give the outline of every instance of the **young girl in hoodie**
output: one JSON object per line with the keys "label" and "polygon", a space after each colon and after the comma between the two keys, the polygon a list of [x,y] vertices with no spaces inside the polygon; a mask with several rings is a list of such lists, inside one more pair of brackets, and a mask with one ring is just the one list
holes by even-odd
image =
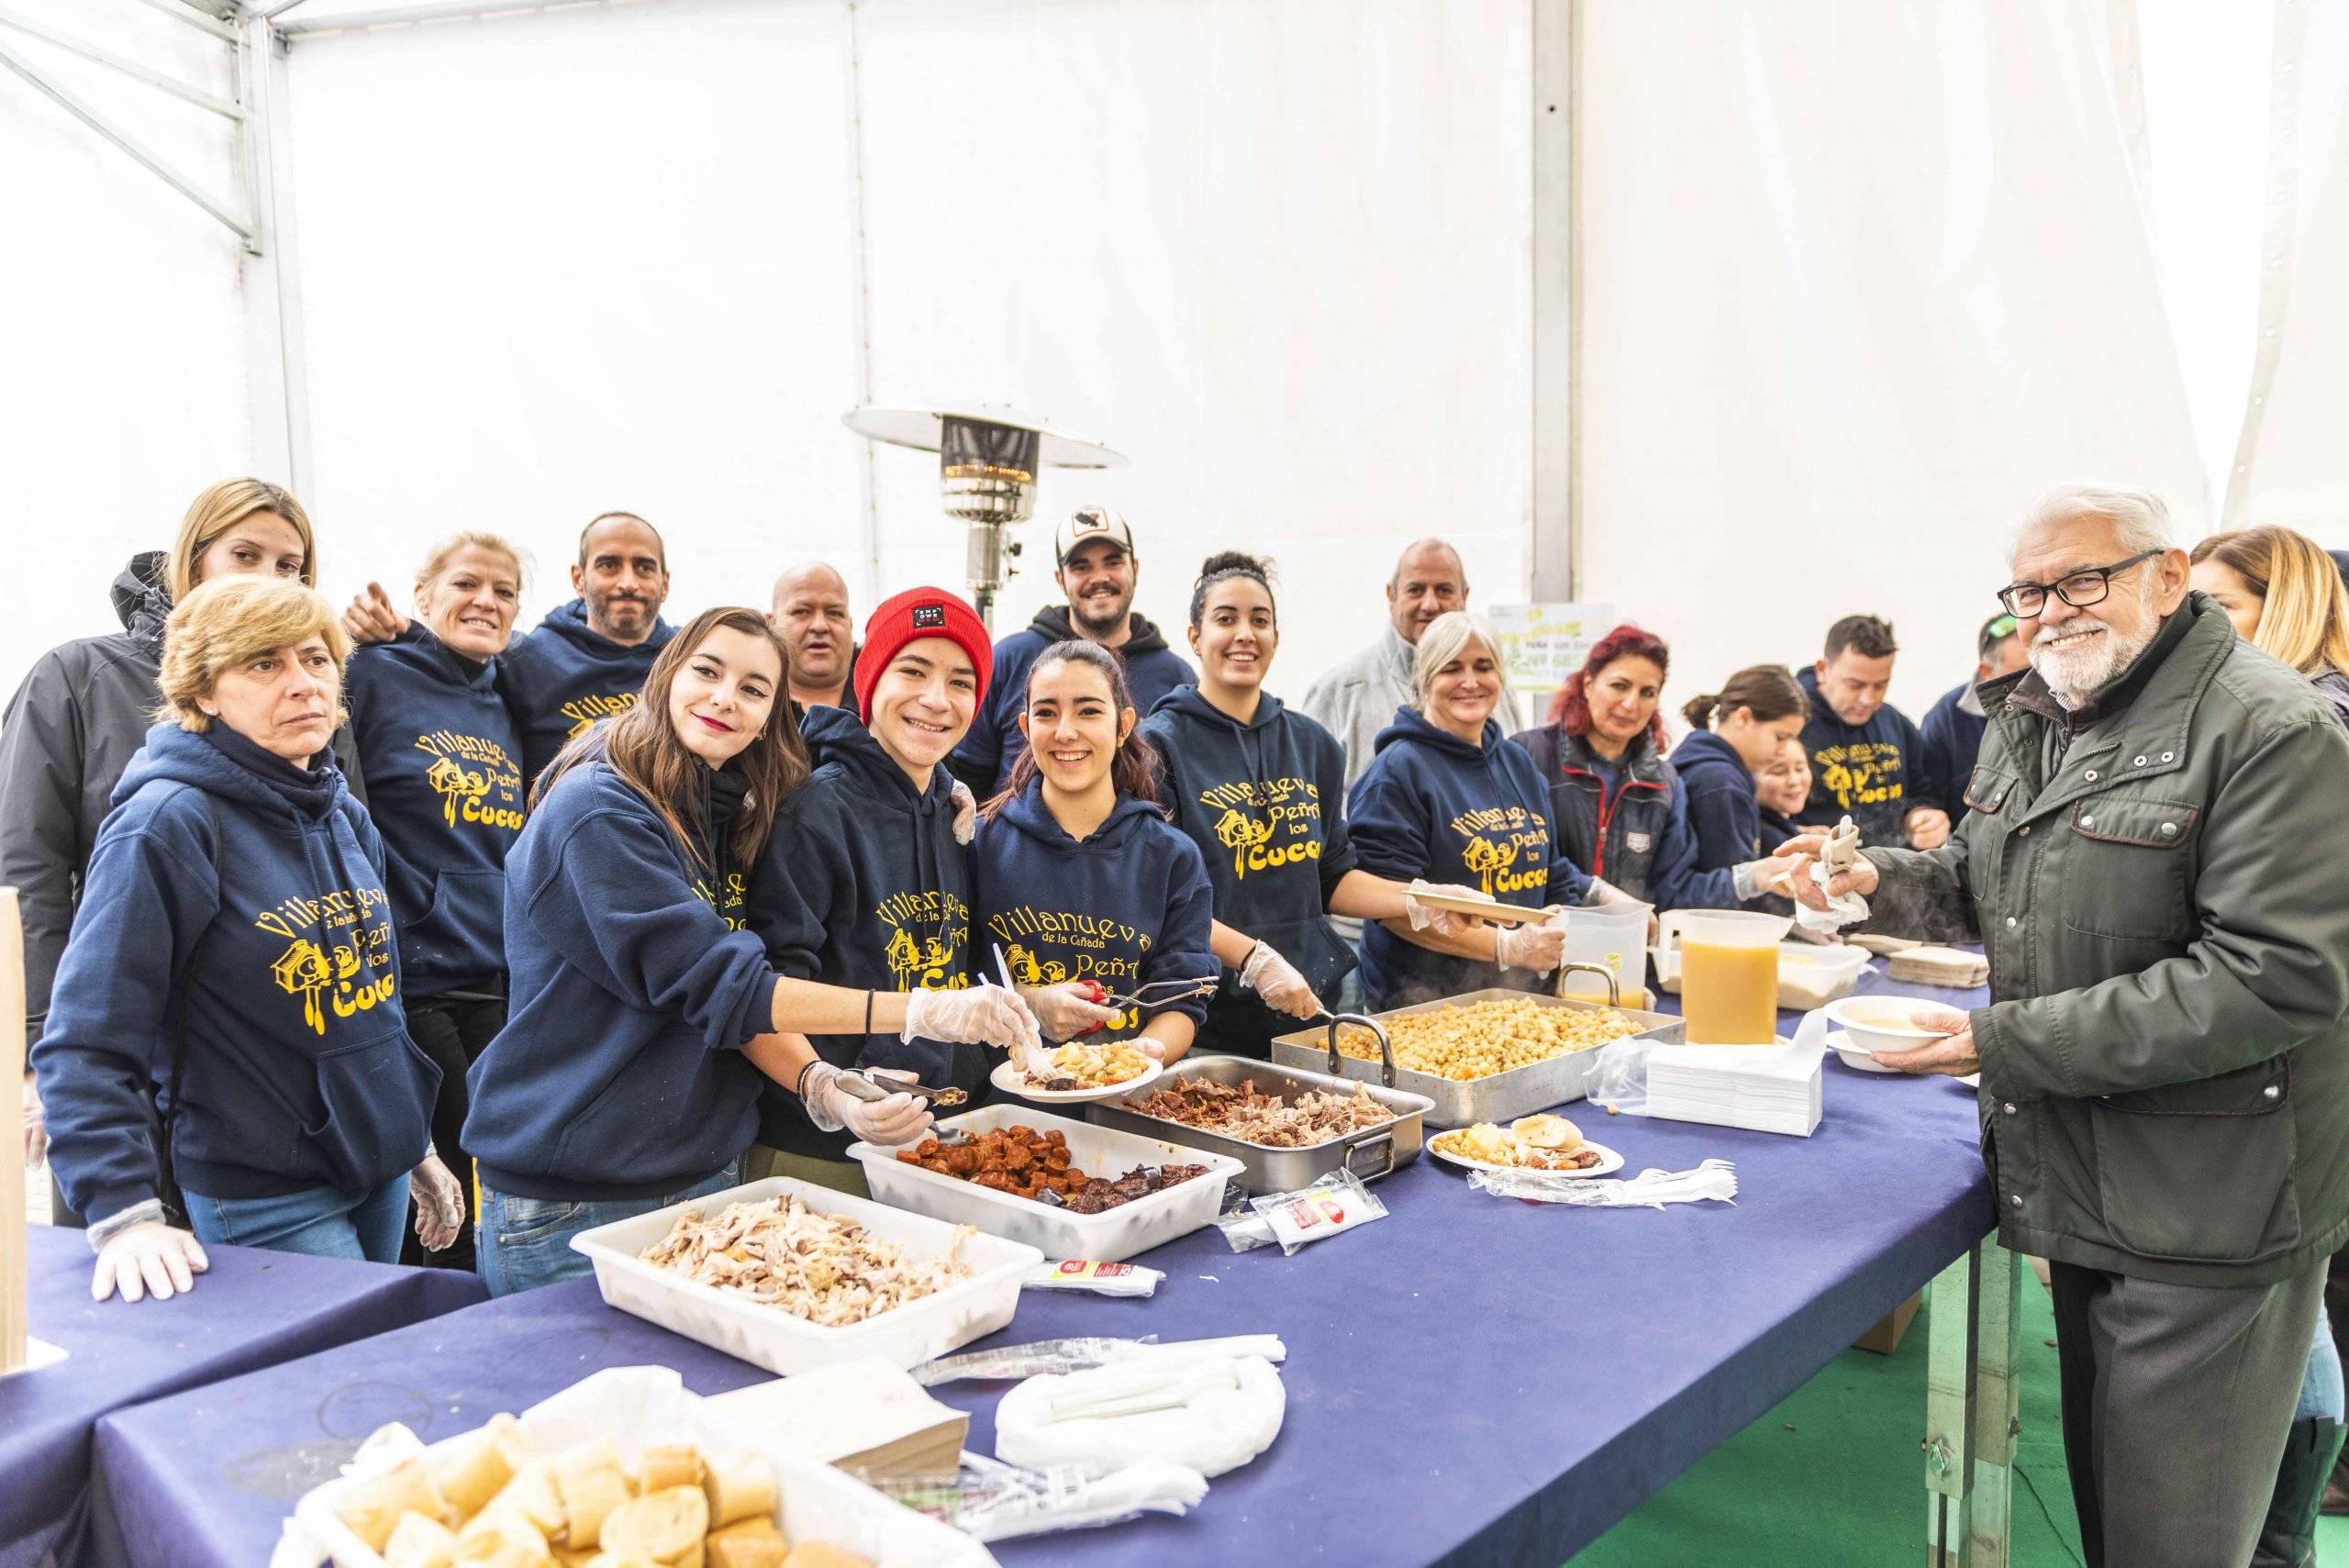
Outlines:
{"label": "young girl in hoodie", "polygon": [[[1591,879],[1555,851],[1548,818],[1548,786],[1531,759],[1493,720],[1504,679],[1492,629],[1465,612],[1452,611],[1432,621],[1415,650],[1414,676],[1419,706],[1399,708],[1348,800],[1347,821],[1364,868],[1392,880],[1464,884],[1481,895],[1531,908],[1586,902]],[[1532,989],[1560,962],[1564,926],[1550,922],[1447,931],[1416,928],[1408,917],[1365,926],[1362,962],[1367,1006],[1381,1010],[1495,986]]]}
{"label": "young girl in hoodie", "polygon": [[[495,534],[464,531],[436,543],[415,574],[414,614],[393,641],[355,648],[349,660],[349,702],[360,767],[368,782],[370,814],[384,839],[387,881],[400,945],[410,1034],[442,1072],[432,1125],[435,1146],[468,1189],[472,1162],[461,1151],[467,1070],[505,1022],[504,864],[523,823],[526,784],[520,732],[496,686],[497,664],[513,630],[524,585],[520,552]],[[473,1266],[470,1218],[448,1251],[429,1260],[449,1268]]]}
{"label": "young girl in hoodie", "polygon": [[1210,945],[1221,967],[1219,984],[1192,1049],[1264,1058],[1270,1036],[1319,1015],[1357,961],[1327,917],[1332,913],[1374,920],[1408,917],[1412,905],[1405,886],[1361,869],[1344,821],[1344,753],[1330,732],[1264,689],[1279,641],[1276,609],[1265,563],[1240,551],[1209,556],[1195,584],[1189,620],[1189,644],[1201,667],[1198,684],[1162,697],[1141,728],[1157,760],[1158,796],[1205,858],[1216,915]]}
{"label": "young girl in hoodie", "polygon": [[[1157,802],[1151,748],[1139,735],[1137,717],[1116,655],[1091,643],[1069,639],[1045,650],[1030,668],[1019,724],[1027,744],[1004,791],[983,808],[976,840],[977,911],[973,941],[999,949],[1049,1040],[1132,1041],[1148,1054],[1172,1062],[1187,1050],[1206,1009],[1204,996],[1182,995],[1179,982],[1212,982],[1219,972],[1210,948],[1211,895],[1199,850],[1168,821]],[[1152,1000],[1105,1008],[1101,1000],[1137,993],[1151,986]]]}
{"label": "young girl in hoodie", "polygon": [[[389,1262],[396,1261],[413,1181],[429,1244],[446,1244],[463,1201],[454,1179],[429,1152],[429,1122],[440,1072],[409,1038],[381,840],[329,757],[348,646],[327,602],[300,583],[239,576],[196,587],[171,613],[158,684],[166,713],[115,787],[116,806],[100,832],[33,1066],[50,1115],[54,1172],[99,1253],[94,1296],[171,1296],[206,1266],[202,1242]],[[157,1084],[172,1162],[194,1234],[165,1219],[167,1192],[148,1123]]]}
{"label": "young girl in hoodie", "polygon": [[[867,624],[854,672],[852,700],[866,722],[836,722],[828,732],[823,763],[782,806],[750,900],[752,921],[779,973],[829,984],[899,992],[960,990],[974,981],[970,923],[975,884],[971,851],[956,838],[956,784],[942,762],[967,730],[987,688],[993,656],[985,626],[963,599],[926,586],[900,594],[876,607]],[[784,1173],[863,1195],[862,1168],[847,1159],[848,1131],[820,1129],[798,1100],[771,1083],[763,1094],[758,1140],[744,1169],[747,1180]],[[976,1087],[979,1055],[929,1040],[901,1040],[896,1034],[847,1033],[818,1035],[807,1042],[818,1057],[840,1067],[901,1072],[934,1086]],[[908,1098],[905,1114],[876,1130],[875,1143],[896,1142],[919,1127],[919,1112]]]}
{"label": "young girl in hoodie", "polygon": [[510,1018],[473,1068],[463,1143],[476,1162],[482,1198],[476,1266],[495,1296],[588,1272],[568,1240],[580,1230],[736,1185],[739,1162],[756,1131],[761,1087],[767,1079],[791,1086],[818,1127],[881,1139],[911,1135],[928,1119],[903,1094],[867,1103],[840,1087],[841,1068],[818,1057],[804,1036],[861,1033],[1016,1045],[1033,1039],[1033,1018],[1003,988],[909,992],[831,986],[777,973],[758,934],[745,928],[742,889],[758,866],[781,803],[807,776],[783,682],[785,650],[758,611],[730,606],[706,612],[675,636],[655,662],[639,702],[564,750],[541,782],[507,867],[506,925]]}
{"label": "young girl in hoodie", "polygon": [[1688,817],[1697,840],[1697,868],[1709,871],[1749,864],[1763,851],[1756,776],[1770,766],[1788,740],[1799,744],[1809,708],[1808,699],[1791,673],[1782,666],[1752,666],[1735,673],[1720,693],[1702,694],[1684,706],[1683,715],[1693,729],[1670,758],[1687,790]]}

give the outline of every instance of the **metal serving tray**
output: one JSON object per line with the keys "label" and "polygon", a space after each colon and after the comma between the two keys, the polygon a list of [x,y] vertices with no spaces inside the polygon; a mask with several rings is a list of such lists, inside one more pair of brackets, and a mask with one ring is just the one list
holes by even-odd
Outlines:
{"label": "metal serving tray", "polygon": [[1128,1108],[1128,1102],[1184,1082],[1202,1081],[1231,1087],[1252,1083],[1259,1092],[1291,1098],[1309,1091],[1351,1095],[1358,1085],[1353,1079],[1237,1057],[1208,1055],[1181,1059],[1137,1095],[1087,1106],[1087,1117],[1102,1125],[1183,1144],[1240,1160],[1249,1190],[1256,1194],[1292,1192],[1331,1172],[1344,1168],[1364,1182],[1376,1180],[1418,1158],[1423,1140],[1423,1117],[1434,1102],[1423,1095],[1371,1084],[1367,1093],[1395,1116],[1395,1120],[1310,1146],[1285,1147],[1246,1141],[1212,1130],[1149,1116]]}
{"label": "metal serving tray", "polygon": [[[1430,1099],[1425,1123],[1442,1129],[1485,1122],[1502,1122],[1585,1097],[1592,1064],[1599,1048],[1593,1047],[1475,1080],[1458,1081],[1407,1069],[1396,1069],[1391,1082],[1396,1087]],[[1335,1051],[1336,1020],[1272,1038],[1272,1057],[1275,1064],[1325,1072],[1375,1085],[1382,1081],[1382,1064],[1344,1056]],[[1343,1021],[1375,1023],[1492,1000],[1523,998],[1540,1006],[1587,1011],[1607,1009],[1605,1004],[1494,987],[1381,1013],[1365,1019],[1348,1014]],[[1637,1038],[1680,1044],[1684,1038],[1682,1019],[1666,1014],[1617,1008],[1642,1023]]]}

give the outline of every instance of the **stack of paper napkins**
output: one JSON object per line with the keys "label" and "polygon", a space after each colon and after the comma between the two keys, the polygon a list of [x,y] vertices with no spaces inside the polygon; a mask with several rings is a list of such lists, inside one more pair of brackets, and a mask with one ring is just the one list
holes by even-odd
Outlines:
{"label": "stack of paper napkins", "polygon": [[1822,1051],[1816,1045],[1780,1043],[1771,1046],[1657,1045],[1649,1051],[1645,1109],[1650,1117],[1809,1137],[1821,1119]]}

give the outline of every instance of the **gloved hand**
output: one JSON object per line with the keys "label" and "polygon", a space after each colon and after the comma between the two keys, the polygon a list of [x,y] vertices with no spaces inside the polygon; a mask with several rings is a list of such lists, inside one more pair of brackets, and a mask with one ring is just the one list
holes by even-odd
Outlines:
{"label": "gloved hand", "polygon": [[1793,885],[1789,877],[1790,862],[1773,856],[1742,863],[1733,869],[1733,884],[1743,897],[1767,894],[1790,898],[1794,896]]}
{"label": "gloved hand", "polygon": [[365,593],[356,595],[342,617],[345,629],[354,642],[362,645],[392,642],[406,631],[409,624],[409,618],[397,610],[381,584],[371,582]]}
{"label": "gloved hand", "polygon": [[1592,877],[1586,898],[1587,906],[1601,907],[1640,906],[1647,908],[1646,940],[1652,946],[1658,940],[1659,923],[1653,906],[1603,879]]}
{"label": "gloved hand", "polygon": [[415,1229],[426,1251],[444,1251],[455,1241],[467,1213],[467,1200],[462,1184],[437,1154],[430,1154],[411,1172],[410,1193],[416,1206]]}
{"label": "gloved hand", "polygon": [[1093,999],[1105,995],[1097,982],[1080,980],[1020,989],[1019,995],[1034,1014],[1043,1039],[1063,1042],[1098,1030],[1119,1015]]}
{"label": "gloved hand", "polygon": [[[865,1100],[841,1087],[842,1070],[829,1062],[818,1062],[808,1068],[800,1086],[804,1101],[819,1128],[828,1130],[848,1129],[865,1141],[877,1146],[894,1146],[916,1140],[934,1120],[926,1100],[909,1094],[893,1094],[881,1100]],[[914,1083],[917,1075],[898,1070],[875,1069],[867,1076]]]}
{"label": "gloved hand", "polygon": [[954,779],[950,787],[950,796],[954,807],[952,832],[956,844],[967,846],[973,841],[977,814],[977,802],[968,785],[959,779]]}
{"label": "gloved hand", "polygon": [[137,1303],[150,1292],[158,1301],[192,1290],[193,1275],[208,1270],[208,1258],[194,1234],[153,1219],[129,1225],[105,1239],[100,1245],[92,1283],[93,1300],[103,1301],[118,1291],[125,1303]]}
{"label": "gloved hand", "polygon": [[1039,1049],[1041,1040],[1036,1017],[1018,994],[998,985],[977,985],[959,990],[916,990],[907,994],[907,1018],[899,1038],[907,1043],[920,1037],[949,1043],[982,1043],[1014,1049]]}
{"label": "gloved hand", "polygon": [[43,1106],[39,1095],[34,1076],[28,1072],[23,1083],[22,1100],[24,1165],[28,1174],[39,1170],[43,1163],[48,1141]]}
{"label": "gloved hand", "polygon": [[1429,894],[1484,901],[1486,896],[1475,889],[1458,884],[1434,884],[1414,882],[1407,894],[1407,916],[1414,930],[1430,930],[1440,936],[1453,934],[1481,923],[1473,918],[1421,904],[1419,895]]}
{"label": "gloved hand", "polygon": [[1504,969],[1520,968],[1544,974],[1555,969],[1561,961],[1566,934],[1564,923],[1544,921],[1516,926],[1496,928],[1496,962]]}
{"label": "gloved hand", "polygon": [[1295,1018],[1307,1020],[1322,1015],[1326,1009],[1301,974],[1266,942],[1259,940],[1248,955],[1241,971],[1241,983],[1256,992],[1268,1006]]}

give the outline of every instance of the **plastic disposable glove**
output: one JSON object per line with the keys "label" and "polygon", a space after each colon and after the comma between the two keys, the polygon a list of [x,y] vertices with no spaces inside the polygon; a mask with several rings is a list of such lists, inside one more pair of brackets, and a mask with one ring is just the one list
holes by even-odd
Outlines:
{"label": "plastic disposable glove", "polygon": [[1659,923],[1652,905],[1603,880],[1593,876],[1586,898],[1588,906],[1599,907],[1640,906],[1648,909],[1646,940],[1652,945],[1658,940]]}
{"label": "plastic disposable glove", "polygon": [[1241,970],[1241,983],[1256,992],[1268,1006],[1295,1018],[1307,1020],[1322,1015],[1326,1009],[1300,973],[1266,942],[1259,940],[1250,951]]}
{"label": "plastic disposable glove", "polygon": [[92,1283],[93,1300],[103,1301],[118,1292],[125,1303],[136,1303],[150,1293],[158,1301],[192,1290],[193,1276],[208,1269],[208,1258],[194,1234],[153,1219],[132,1224],[106,1238],[100,1245]]}
{"label": "plastic disposable glove", "polygon": [[1496,962],[1504,969],[1519,968],[1544,974],[1555,969],[1562,959],[1566,932],[1563,923],[1543,922],[1496,929]]}
{"label": "plastic disposable glove", "polygon": [[954,779],[950,785],[950,797],[953,806],[952,834],[957,844],[967,846],[974,840],[978,805],[969,786],[959,779]]}
{"label": "plastic disposable glove", "polygon": [[978,985],[958,990],[916,990],[907,994],[907,1018],[899,1038],[907,1043],[920,1037],[949,1043],[981,1043],[1013,1049],[1041,1047],[1037,1018],[1019,995],[999,985]]}
{"label": "plastic disposable glove", "polygon": [[1486,902],[1486,895],[1475,889],[1458,884],[1431,884],[1415,882],[1407,893],[1407,916],[1413,930],[1430,930],[1440,936],[1453,934],[1479,923],[1473,918],[1421,904],[1420,895],[1438,895]]}
{"label": "plastic disposable glove", "polygon": [[[842,1069],[820,1061],[808,1068],[801,1086],[804,1099],[818,1127],[829,1131],[844,1128],[865,1141],[879,1146],[893,1146],[912,1141],[932,1124],[933,1118],[925,1100],[910,1094],[893,1094],[880,1100],[865,1100],[841,1087]],[[874,1069],[868,1077],[916,1083],[916,1074],[897,1070]]]}
{"label": "plastic disposable glove", "polygon": [[442,1251],[455,1241],[466,1216],[467,1205],[462,1186],[437,1154],[430,1154],[411,1172],[410,1193],[416,1206],[415,1230],[426,1251]]}
{"label": "plastic disposable glove", "polygon": [[392,642],[406,631],[409,624],[409,618],[397,610],[381,583],[371,582],[365,593],[356,595],[342,617],[345,628],[354,642],[362,645]]}
{"label": "plastic disposable glove", "polygon": [[1019,995],[1034,1013],[1043,1039],[1065,1041],[1097,1031],[1118,1017],[1117,1012],[1093,999],[1105,995],[1097,982],[1079,980],[1021,989]]}
{"label": "plastic disposable glove", "polygon": [[48,1140],[45,1126],[45,1115],[33,1075],[28,1073],[24,1080],[22,1091],[24,1163],[28,1174],[39,1169],[44,1162]]}

